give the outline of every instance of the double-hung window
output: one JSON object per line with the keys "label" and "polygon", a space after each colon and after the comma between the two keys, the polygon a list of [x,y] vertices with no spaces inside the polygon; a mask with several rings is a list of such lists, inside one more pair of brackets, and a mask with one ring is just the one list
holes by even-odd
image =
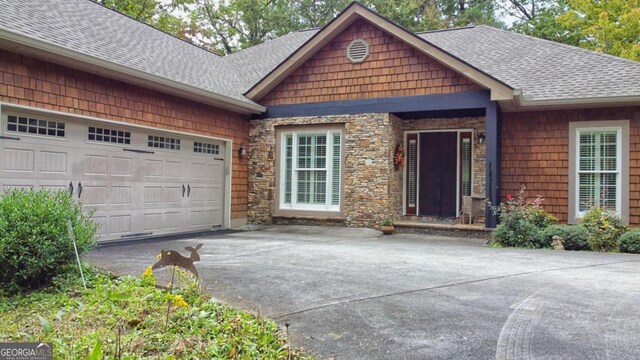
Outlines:
{"label": "double-hung window", "polygon": [[290,131],[281,133],[280,182],[279,186],[280,209],[306,210],[317,211],[339,211],[341,200],[341,181],[342,131],[335,129],[330,130]]}
{"label": "double-hung window", "polygon": [[620,162],[620,129],[578,129],[578,164],[577,168],[578,208],[578,214],[582,214],[593,207],[597,207],[613,211],[620,212]]}

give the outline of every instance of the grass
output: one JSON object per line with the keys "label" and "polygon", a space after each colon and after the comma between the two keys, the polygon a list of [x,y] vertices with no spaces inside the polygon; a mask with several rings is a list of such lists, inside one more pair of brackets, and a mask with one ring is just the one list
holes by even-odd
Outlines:
{"label": "grass", "polygon": [[285,338],[274,322],[233,308],[216,301],[204,293],[198,283],[182,272],[176,272],[176,284],[180,287],[171,292],[155,287],[155,279],[150,269],[140,278],[126,277],[116,278],[106,273],[87,268],[84,272],[88,282],[88,290],[84,289],[77,276],[70,271],[54,279],[53,285],[44,290],[8,297],[0,297],[0,342],[34,341],[53,342],[55,359],[140,359],[144,358],[165,359],[312,359],[298,351],[290,349]]}

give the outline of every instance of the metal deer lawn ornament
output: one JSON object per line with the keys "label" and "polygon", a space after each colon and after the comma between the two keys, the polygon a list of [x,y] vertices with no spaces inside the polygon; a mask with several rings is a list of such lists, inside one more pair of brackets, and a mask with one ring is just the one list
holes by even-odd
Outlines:
{"label": "metal deer lawn ornament", "polygon": [[186,246],[185,249],[191,252],[190,257],[185,257],[176,251],[172,250],[165,251],[165,249],[161,250],[161,259],[152,266],[152,270],[168,266],[177,266],[182,268],[193,273],[198,278],[198,272],[193,263],[200,260],[200,255],[199,257],[198,251],[202,246],[204,244],[199,244],[194,247],[190,246]]}

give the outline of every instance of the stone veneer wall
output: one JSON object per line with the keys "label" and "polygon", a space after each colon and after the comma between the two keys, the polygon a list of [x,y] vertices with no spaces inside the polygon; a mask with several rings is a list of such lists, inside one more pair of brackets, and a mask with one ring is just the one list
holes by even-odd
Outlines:
{"label": "stone veneer wall", "polygon": [[[389,183],[389,196],[390,196],[388,212],[389,217],[396,219],[400,218],[403,214],[403,192],[404,166],[397,170],[396,171],[392,162],[392,170]],[[394,156],[396,145],[404,143],[403,120],[390,113],[390,132],[391,140],[389,145],[391,146],[390,152],[392,157]],[[406,147],[404,150],[406,165]]]}
{"label": "stone veneer wall", "polygon": [[[402,139],[401,120],[387,114],[360,114],[317,117],[304,117],[252,120],[250,124],[249,173],[249,206],[248,219],[249,223],[274,223],[274,209],[278,205],[275,197],[276,177],[276,127],[281,126],[292,126],[339,124],[344,125],[343,192],[342,207],[338,222],[348,226],[363,227],[378,227],[381,220],[387,217],[397,217],[395,211],[401,206],[402,180],[402,170],[393,170],[393,154],[397,142]],[[277,223],[309,223],[327,221],[336,223],[336,213],[329,213],[326,219],[316,214],[310,217],[301,211],[290,217],[278,216]]]}
{"label": "stone veneer wall", "polygon": [[421,119],[403,120],[403,128],[405,131],[418,130],[431,130],[454,129],[471,129],[475,130],[473,145],[474,143],[473,154],[473,183],[472,194],[485,194],[486,174],[486,144],[480,144],[476,141],[475,136],[479,133],[486,131],[485,121],[483,117],[464,117],[462,118]]}

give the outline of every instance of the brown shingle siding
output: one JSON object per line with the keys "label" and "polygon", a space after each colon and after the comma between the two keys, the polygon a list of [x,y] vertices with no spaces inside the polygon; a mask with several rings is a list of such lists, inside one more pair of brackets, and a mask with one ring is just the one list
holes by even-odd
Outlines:
{"label": "brown shingle siding", "polygon": [[[248,120],[241,115],[200,103],[150,90],[13,53],[0,49],[0,101],[37,108],[87,116],[196,134],[232,139],[236,147],[240,144],[248,145]],[[247,160],[238,158],[238,152],[233,150],[232,218],[245,218],[247,210]]]}
{"label": "brown shingle siding", "polygon": [[[357,21],[331,41],[266,95],[260,102],[265,105],[321,102],[399,96],[475,91],[483,89],[479,85],[453,71],[365,21]],[[346,49],[350,42],[361,37],[370,44],[370,55],[363,63],[353,64],[346,58]]]}
{"label": "brown shingle siding", "polygon": [[503,199],[509,194],[516,194],[523,184],[527,187],[526,198],[532,200],[538,193],[545,198],[544,206],[547,210],[555,214],[562,223],[567,221],[568,212],[569,150],[568,146],[570,121],[630,120],[630,205],[630,223],[636,226],[640,225],[640,185],[640,172],[637,167],[640,161],[640,107],[623,107],[576,110],[548,111],[517,113],[503,113],[501,137],[502,135],[501,164],[502,168],[501,189]]}

